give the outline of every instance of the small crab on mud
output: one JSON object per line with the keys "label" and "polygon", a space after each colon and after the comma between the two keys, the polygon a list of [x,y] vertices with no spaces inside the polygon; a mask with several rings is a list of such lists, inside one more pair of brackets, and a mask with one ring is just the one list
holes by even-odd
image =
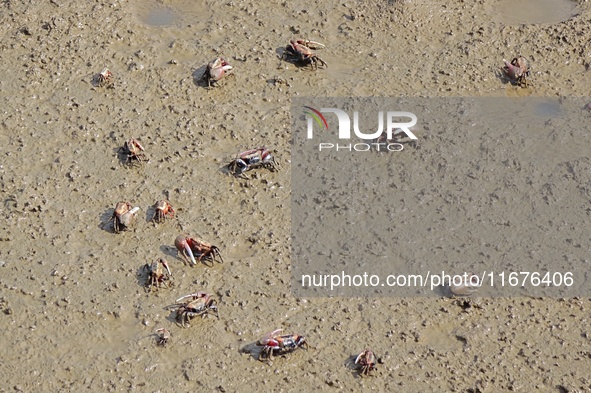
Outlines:
{"label": "small crab on mud", "polygon": [[322,49],[326,46],[322,44],[314,41],[297,39],[298,40],[290,40],[290,43],[286,47],[281,57],[281,60],[286,60],[300,66],[310,66],[313,70],[317,69],[319,65],[325,68],[329,66],[325,61],[311,50]]}
{"label": "small crab on mud", "polygon": [[504,58],[503,61],[505,65],[501,69],[503,75],[509,78],[511,82],[515,83],[521,87],[528,88],[527,78],[525,78],[530,76],[529,66],[527,60],[523,57],[519,56],[514,58],[509,62]]}
{"label": "small crab on mud", "polygon": [[[223,259],[217,246],[211,244],[200,239],[191,237],[190,236],[180,235],[175,240],[175,245],[179,253],[182,254],[185,261],[190,261],[194,266],[199,261],[211,260],[213,267],[213,262],[223,263]],[[196,255],[197,259],[194,259]],[[215,258],[219,258],[219,261]]]}
{"label": "small crab on mud", "polygon": [[382,363],[381,358],[377,358],[374,352],[368,349],[366,349],[357,356],[354,363],[359,365],[359,371],[362,376],[366,375],[366,376],[370,375],[370,372],[376,368],[376,363]]}
{"label": "small crab on mud", "polygon": [[274,353],[279,355],[291,352],[299,348],[307,349],[308,345],[304,336],[291,334],[281,335],[284,329],[277,329],[264,335],[256,344],[258,346],[264,346],[259,356],[259,360],[269,360],[273,357]]}
{"label": "small crab on mud", "polygon": [[116,204],[116,206],[113,215],[111,219],[113,222],[113,228],[115,233],[119,233],[120,231],[125,230],[132,226],[136,219],[137,213],[140,208],[138,207],[134,207],[128,202],[120,202]]}
{"label": "small crab on mud", "polygon": [[161,346],[165,346],[168,342],[171,336],[171,334],[167,329],[163,328],[160,328],[155,331],[158,334],[156,343]]}
{"label": "small crab on mud", "polygon": [[153,222],[160,223],[164,222],[168,218],[173,218],[175,214],[175,211],[171,204],[166,200],[159,200],[154,206],[155,211],[152,220]]}
{"label": "small crab on mud", "polygon": [[106,66],[102,71],[94,76],[94,78],[93,82],[95,86],[100,87],[105,87],[103,86],[111,87],[113,86],[114,78],[114,77],[111,71],[110,72]]}
{"label": "small crab on mud", "polygon": [[157,290],[161,285],[169,286],[165,283],[173,276],[166,260],[159,258],[151,264],[146,264],[143,269],[148,271],[148,278],[145,286],[151,290],[154,286]]}
{"label": "small crab on mud", "polygon": [[144,152],[145,150],[144,148],[138,140],[133,137],[125,142],[123,147],[121,149],[126,156],[126,164],[132,165],[136,162],[141,163],[148,160]]}
{"label": "small crab on mud", "polygon": [[372,141],[372,147],[375,151],[379,152],[390,151],[402,151],[404,147],[399,141],[405,138],[406,136],[402,131],[398,130],[397,132],[392,133],[392,138],[388,139],[387,132],[385,131],[378,137]]}
{"label": "small crab on mud", "polygon": [[[456,296],[469,296],[475,293],[479,289],[480,285],[480,278],[478,275],[471,273],[465,273],[461,275],[452,276],[452,280],[448,288],[451,295]],[[457,279],[460,278],[460,280]]]}
{"label": "small crab on mud", "polygon": [[229,172],[237,177],[248,179],[244,173],[245,172],[261,167],[274,171],[278,168],[277,162],[268,149],[263,147],[246,151],[238,154],[235,159],[230,162],[227,166]]}
{"label": "small crab on mud", "polygon": [[233,67],[229,65],[229,64],[225,59],[220,57],[215,59],[208,63],[206,70],[202,78],[207,84],[210,89],[213,83],[218,84],[216,83],[226,76],[232,74]]}
{"label": "small crab on mud", "polygon": [[213,313],[219,318],[217,302],[212,296],[204,292],[200,291],[195,293],[183,296],[175,301],[176,304],[172,307],[176,308],[176,319],[182,327],[186,327],[190,326],[189,321],[198,316],[205,318],[209,313]]}

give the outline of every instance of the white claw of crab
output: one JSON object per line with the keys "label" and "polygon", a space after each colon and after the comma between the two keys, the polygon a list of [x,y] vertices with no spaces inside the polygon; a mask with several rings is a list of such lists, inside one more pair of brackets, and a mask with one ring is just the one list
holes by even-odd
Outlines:
{"label": "white claw of crab", "polygon": [[185,242],[184,247],[185,250],[189,256],[193,265],[196,265],[196,261],[194,257],[193,253],[190,247],[187,242]]}
{"label": "white claw of crab", "polygon": [[358,364],[361,358],[365,353],[363,352],[359,354],[355,360],[354,364]]}
{"label": "white claw of crab", "polygon": [[184,296],[183,296],[175,300],[175,303],[178,303],[185,299],[189,297],[192,297],[192,295],[186,295]]}
{"label": "white claw of crab", "polygon": [[203,297],[200,295],[205,293],[203,292],[199,292],[195,293],[183,296],[175,301],[177,303],[185,299],[190,298],[196,298]]}
{"label": "white claw of crab", "polygon": [[141,208],[137,207],[135,207],[130,210],[124,214],[120,216],[120,221],[123,225],[127,227],[131,226],[134,222],[136,217],[135,216],[137,212]]}
{"label": "white claw of crab", "polygon": [[215,68],[211,70],[211,76],[214,80],[218,80],[222,78],[224,76],[225,72],[231,70],[233,67],[229,65],[225,65],[225,66]]}
{"label": "white claw of crab", "polygon": [[265,340],[269,340],[272,339],[278,335],[283,332],[283,329],[277,329],[265,335],[264,338]]}
{"label": "white claw of crab", "polygon": [[162,262],[162,264],[165,268],[170,276],[172,276],[171,270],[170,269],[168,265],[168,263],[164,262]]}
{"label": "white claw of crab", "polygon": [[313,41],[306,40],[304,43],[308,48],[313,49],[324,49],[325,47],[325,45],[321,43]]}
{"label": "white claw of crab", "polygon": [[519,67],[512,64],[505,59],[503,59],[504,65],[505,63],[506,71],[507,75],[511,78],[515,78],[521,75],[521,71]]}

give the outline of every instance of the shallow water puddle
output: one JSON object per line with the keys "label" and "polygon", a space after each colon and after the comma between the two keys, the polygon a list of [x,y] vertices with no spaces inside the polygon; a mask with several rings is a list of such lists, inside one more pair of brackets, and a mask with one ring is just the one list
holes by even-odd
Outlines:
{"label": "shallow water puddle", "polygon": [[197,22],[203,21],[209,18],[210,13],[201,1],[177,1],[165,2],[150,0],[152,1],[138,1],[135,5],[139,19],[144,24],[151,27],[181,26],[187,24],[194,24]]}
{"label": "shallow water puddle", "polygon": [[178,17],[172,9],[168,8],[155,8],[151,10],[142,18],[143,22],[151,26],[169,26],[174,24],[178,19]]}
{"label": "shallow water puddle", "polygon": [[495,7],[496,15],[500,22],[512,24],[558,23],[567,20],[576,15],[576,3],[570,0],[500,0]]}

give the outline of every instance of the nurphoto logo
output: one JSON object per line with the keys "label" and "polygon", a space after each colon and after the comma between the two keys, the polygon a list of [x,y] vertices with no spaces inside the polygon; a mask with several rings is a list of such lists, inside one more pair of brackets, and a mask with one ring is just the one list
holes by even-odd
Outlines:
{"label": "nurphoto logo", "polygon": [[[318,110],[308,106],[304,106],[304,110],[307,120],[307,139],[314,139],[314,129],[316,125],[323,137],[334,129],[329,124],[324,114],[335,114],[337,121],[338,139],[344,143],[320,141],[318,145],[319,151],[331,150],[364,151],[369,151],[373,149],[379,151],[403,151],[403,145],[397,141],[407,136],[412,140],[418,139],[410,129],[417,123],[417,116],[411,112],[399,111],[378,111],[378,125],[377,130],[367,133],[362,132],[359,123],[359,111],[353,111],[353,123],[351,128],[351,118],[347,112],[338,108],[322,108]],[[365,142],[351,143],[352,129],[355,136]],[[400,121],[408,118],[410,121]]]}

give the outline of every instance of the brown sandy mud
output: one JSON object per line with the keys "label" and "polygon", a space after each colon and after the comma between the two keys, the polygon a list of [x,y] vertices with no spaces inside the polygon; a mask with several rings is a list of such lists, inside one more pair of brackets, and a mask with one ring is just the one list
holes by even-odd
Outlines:
{"label": "brown sandy mud", "polygon": [[[533,13],[505,1],[345,1],[337,3],[230,0],[224,2],[179,0],[5,1],[0,5],[1,61],[0,191],[3,218],[0,230],[0,328],[3,333],[0,391],[228,391],[291,391],[336,390],[498,392],[504,391],[591,392],[589,337],[589,299],[509,298],[297,298],[291,295],[290,218],[290,102],[294,96],[505,96],[587,97],[590,93],[591,2],[541,1]],[[192,320],[189,328],[178,326],[169,307],[181,296],[205,290],[217,298],[220,316]],[[567,225],[571,217],[590,214],[582,203],[589,186],[589,157],[557,157],[557,164],[571,165],[579,203],[556,224],[556,230],[569,230],[586,247],[589,235]],[[278,171],[256,170],[248,181],[225,174],[224,167],[238,152],[267,145],[282,165]],[[311,39],[327,46],[319,54],[329,67],[312,72],[278,60],[292,37]],[[277,328],[305,336],[310,347],[259,363],[256,341]],[[195,235],[219,247],[224,263],[190,265],[178,256],[174,241],[179,234]],[[522,54],[531,64],[531,84],[522,89],[497,76],[503,61]],[[145,265],[166,258],[172,273],[172,286],[147,292]],[[134,227],[115,235],[110,222],[116,203],[123,201],[140,208]],[[236,72],[208,90],[200,80],[209,61],[224,56]],[[362,379],[352,367],[357,355],[368,347],[384,360],[370,376]],[[132,137],[142,144],[147,161],[128,166],[120,148]],[[165,198],[175,207],[176,217],[154,225],[154,203]],[[112,83],[97,87],[94,77],[106,67],[113,74]],[[559,176],[547,187],[562,198],[570,198]],[[157,344],[162,327],[171,333],[166,345]],[[439,209],[453,213],[453,204],[441,199]],[[517,147],[499,140],[499,149],[510,152]],[[447,170],[465,173],[461,163]],[[428,158],[428,140],[419,153]]]}

